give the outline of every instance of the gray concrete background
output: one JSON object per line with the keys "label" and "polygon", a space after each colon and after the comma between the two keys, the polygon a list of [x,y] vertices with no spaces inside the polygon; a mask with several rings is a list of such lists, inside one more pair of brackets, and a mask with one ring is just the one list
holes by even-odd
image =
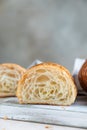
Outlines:
{"label": "gray concrete background", "polygon": [[43,61],[51,61],[62,64],[66,67],[71,71],[72,71],[74,60],[77,57],[83,58],[87,58],[87,1],[85,0],[0,0],[0,62],[14,62],[26,67],[37,58]]}

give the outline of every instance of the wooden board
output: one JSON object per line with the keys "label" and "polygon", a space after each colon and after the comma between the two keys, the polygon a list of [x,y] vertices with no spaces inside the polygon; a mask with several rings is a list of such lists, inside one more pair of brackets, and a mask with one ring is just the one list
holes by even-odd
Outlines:
{"label": "wooden board", "polygon": [[26,121],[36,122],[43,123],[54,124],[59,125],[72,126],[82,128],[87,128],[87,96],[79,96],[74,104],[70,106],[65,107],[61,106],[42,105],[25,105],[19,104],[17,98],[1,98],[0,101],[0,118],[5,118],[5,117],[9,119],[19,120]]}

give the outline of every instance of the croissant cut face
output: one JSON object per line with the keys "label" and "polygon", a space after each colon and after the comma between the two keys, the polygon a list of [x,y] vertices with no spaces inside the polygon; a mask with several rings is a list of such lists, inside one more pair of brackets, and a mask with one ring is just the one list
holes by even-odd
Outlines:
{"label": "croissant cut face", "polygon": [[5,64],[0,64],[0,97],[15,96],[16,95],[17,85],[18,87],[18,82],[25,71],[26,70],[22,67],[16,64],[7,63]]}
{"label": "croissant cut face", "polygon": [[34,104],[43,104],[60,105],[69,105],[73,103],[74,103],[75,99],[76,99],[77,91],[76,87],[73,81],[72,77],[66,68],[64,68],[64,67],[54,63],[42,63],[31,68],[26,71],[26,72],[22,77],[22,78],[19,82],[17,92],[17,96],[19,100],[20,103],[25,103],[25,104],[29,103]]}

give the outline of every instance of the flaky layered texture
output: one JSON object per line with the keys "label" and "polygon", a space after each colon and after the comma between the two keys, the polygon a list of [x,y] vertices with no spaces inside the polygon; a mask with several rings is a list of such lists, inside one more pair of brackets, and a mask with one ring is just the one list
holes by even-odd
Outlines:
{"label": "flaky layered texture", "polygon": [[23,103],[28,104],[26,103],[35,104],[43,104],[60,105],[69,105],[73,103],[74,103],[77,94],[77,90],[71,75],[68,71],[67,69],[60,65],[53,63],[42,63],[40,64],[35,66],[28,69],[19,82],[17,92],[17,96],[19,100],[20,103]]}
{"label": "flaky layered texture", "polygon": [[15,96],[16,95],[17,85],[18,87],[18,82],[25,71],[26,70],[22,67],[16,64],[8,63],[4,63],[6,64],[0,64],[0,97],[4,97]]}

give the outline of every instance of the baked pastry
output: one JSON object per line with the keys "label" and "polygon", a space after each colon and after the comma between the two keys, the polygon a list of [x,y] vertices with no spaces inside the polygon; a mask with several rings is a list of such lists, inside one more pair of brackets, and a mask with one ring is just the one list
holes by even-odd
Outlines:
{"label": "baked pastry", "polygon": [[82,66],[78,74],[78,78],[81,86],[83,89],[83,90],[87,92],[87,59]]}
{"label": "baked pastry", "polygon": [[27,70],[22,67],[16,64],[6,63],[4,64],[0,64],[0,97],[1,97],[15,96],[16,95],[16,91],[18,83],[18,82],[25,71],[25,70]]}
{"label": "baked pastry", "polygon": [[28,104],[26,103],[33,104],[43,104],[60,105],[71,105],[75,101],[77,93],[77,90],[72,77],[68,70],[62,66],[54,63],[41,63],[28,69],[22,77],[18,84],[17,92],[17,96],[19,100],[20,103]]}

